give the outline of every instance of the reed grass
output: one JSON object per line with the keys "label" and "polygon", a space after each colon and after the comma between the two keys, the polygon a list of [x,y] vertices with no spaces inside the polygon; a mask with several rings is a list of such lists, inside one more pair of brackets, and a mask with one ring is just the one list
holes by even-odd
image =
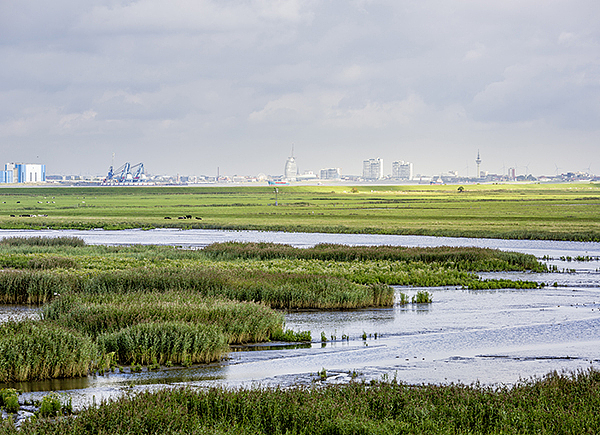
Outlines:
{"label": "reed grass", "polygon": [[296,248],[289,245],[270,243],[259,243],[226,242],[211,244],[203,249],[204,253],[215,258],[224,259],[242,259],[257,258],[263,260],[282,258],[294,258],[341,262],[386,260],[410,263],[422,263],[426,264],[437,263],[459,270],[478,271],[505,271],[528,270],[540,272],[548,270],[533,255],[514,252],[507,252],[495,249],[472,247],[451,247],[447,246],[435,247],[373,246],[353,246],[334,244],[319,244],[313,247],[304,249]]}
{"label": "reed grass", "polygon": [[283,332],[284,320],[283,314],[275,311],[263,304],[248,302],[242,302],[206,297],[197,293],[180,291],[170,291],[165,293],[149,292],[139,292],[122,294],[106,293],[95,295],[76,295],[64,296],[43,307],[42,313],[43,319],[65,327],[75,329],[95,338],[107,333],[116,333],[123,329],[142,323],[183,322],[193,325],[214,325],[219,327],[226,336],[229,343],[234,344],[269,341],[271,335]]}
{"label": "reed grass", "polygon": [[124,364],[137,363],[145,365],[150,364],[165,364],[169,361],[175,364],[207,363],[220,360],[229,350],[226,334],[216,325],[193,324],[177,321],[168,321],[136,324],[113,333],[105,334],[98,337],[97,341],[100,351],[105,354],[114,353],[117,362]]}
{"label": "reed grass", "polygon": [[10,321],[0,325],[0,382],[15,382],[31,380],[39,380],[64,377],[75,377],[86,376],[98,356],[96,347],[90,338],[82,334],[47,323],[28,321],[18,322]]}
{"label": "reed grass", "polygon": [[426,291],[419,290],[416,294],[412,296],[411,302],[414,304],[414,303],[419,304],[427,304],[432,303],[432,297],[430,293]]}
{"label": "reed grass", "polygon": [[[20,431],[23,435],[112,433],[132,435],[154,433],[185,434],[331,434],[551,434],[594,434],[600,432],[600,394],[600,372],[591,370],[570,374],[552,373],[544,377],[520,382],[512,387],[453,384],[447,385],[411,385],[395,382],[352,383],[322,387],[262,388],[228,389],[223,388],[195,389],[165,389],[130,395],[86,409],[76,417],[53,420],[33,419],[23,424]],[[0,429],[0,434],[8,434],[15,427],[8,423]]]}
{"label": "reed grass", "polygon": [[77,237],[64,236],[54,237],[32,236],[15,236],[11,237],[5,237],[0,240],[0,245],[17,246],[34,246],[57,247],[62,247],[66,246],[73,247],[81,247],[86,245],[85,241],[81,238]]}
{"label": "reed grass", "polygon": [[49,302],[58,294],[71,291],[78,287],[78,281],[75,277],[63,274],[59,274],[53,271],[11,270],[0,271],[0,303],[7,304],[41,304]]}

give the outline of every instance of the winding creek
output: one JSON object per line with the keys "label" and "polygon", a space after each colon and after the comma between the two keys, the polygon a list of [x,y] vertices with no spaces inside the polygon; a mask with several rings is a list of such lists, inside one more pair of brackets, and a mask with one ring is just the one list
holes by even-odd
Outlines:
{"label": "winding creek", "polygon": [[[591,366],[600,367],[600,243],[447,238],[381,235],[281,233],[212,230],[34,231],[0,230],[0,237],[31,235],[71,235],[81,237],[89,244],[164,244],[193,248],[224,241],[267,241],[305,247],[324,242],[356,245],[457,246],[477,246],[531,253],[566,272],[542,274],[520,273],[481,274],[486,277],[534,280],[548,284],[544,289],[520,290],[471,291],[454,288],[427,288],[433,295],[433,303],[427,306],[397,305],[393,308],[327,312],[295,312],[286,314],[287,327],[296,330],[311,330],[314,343],[302,346],[260,345],[234,348],[227,360],[217,364],[139,373],[113,373],[102,376],[9,385],[24,390],[24,399],[37,399],[51,390],[60,391],[71,397],[75,409],[128,391],[186,385],[195,386],[224,385],[230,386],[310,384],[318,379],[317,372],[326,369],[329,383],[346,382],[353,377],[366,380],[396,377],[407,383],[480,382],[484,384],[509,384],[553,371],[586,369]],[[0,306],[0,321],[13,317],[23,318],[37,315],[36,309],[30,307]],[[397,293],[415,294],[418,288],[398,288]],[[591,257],[591,261],[568,261],[567,257]],[[327,343],[320,342],[322,331],[328,337]]]}

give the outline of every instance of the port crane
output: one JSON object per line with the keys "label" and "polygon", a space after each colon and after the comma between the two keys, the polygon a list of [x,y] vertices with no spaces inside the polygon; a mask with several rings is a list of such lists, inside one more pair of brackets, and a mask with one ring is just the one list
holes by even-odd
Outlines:
{"label": "port crane", "polygon": [[143,163],[139,163],[135,165],[132,165],[128,162],[127,162],[115,170],[113,165],[110,166],[107,176],[104,180],[105,183],[111,183],[137,182],[145,178],[145,172]]}

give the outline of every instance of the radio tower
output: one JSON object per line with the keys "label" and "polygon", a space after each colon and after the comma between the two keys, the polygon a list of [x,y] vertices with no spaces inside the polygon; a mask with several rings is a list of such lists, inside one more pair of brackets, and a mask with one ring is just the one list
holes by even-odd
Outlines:
{"label": "radio tower", "polygon": [[476,177],[477,179],[481,178],[480,171],[480,166],[482,159],[481,161],[479,150],[478,151],[477,157],[475,161],[477,165],[477,170]]}

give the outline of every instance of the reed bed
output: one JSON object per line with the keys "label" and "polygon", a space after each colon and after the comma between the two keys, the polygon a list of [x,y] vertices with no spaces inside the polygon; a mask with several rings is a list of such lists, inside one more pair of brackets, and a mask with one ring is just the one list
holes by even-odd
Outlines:
{"label": "reed bed", "polygon": [[208,363],[219,360],[229,351],[228,338],[221,328],[215,325],[193,324],[177,321],[142,323],[121,329],[117,332],[100,335],[97,340],[99,350],[104,354],[114,353],[116,361],[125,364],[164,364],[169,363],[187,365],[195,363]]}
{"label": "reed bed", "polygon": [[0,325],[0,382],[16,382],[30,380],[39,380],[64,377],[78,377],[87,375],[97,356],[97,348],[89,337],[73,331],[64,329],[59,326],[40,322],[30,321],[16,322],[10,321]]}
{"label": "reed bed", "polygon": [[[492,387],[458,384],[413,386],[395,382],[352,383],[319,388],[315,387],[228,389],[222,388],[198,389],[166,389],[130,395],[86,409],[75,418],[63,418],[54,420],[34,419],[25,422],[19,431],[24,435],[110,433],[115,435],[158,433],[181,434],[187,433],[236,434],[415,434],[419,433],[438,434],[592,434],[600,432],[600,415],[597,411],[600,405],[600,372],[591,370],[570,375],[553,373],[541,378],[521,382],[513,387]],[[9,434],[14,428],[11,423],[5,423],[0,434]]]}
{"label": "reed bed", "polygon": [[121,270],[63,273],[29,270],[7,271],[0,273],[0,300],[4,303],[44,303],[50,301],[56,294],[73,293],[104,294],[117,293],[146,292],[189,291],[208,297],[220,297],[234,300],[262,302],[273,308],[292,309],[300,308],[345,309],[378,306],[391,306],[393,302],[393,289],[375,283],[371,285],[360,285],[342,277],[315,275],[303,273],[268,272],[264,271],[210,267],[159,268],[146,268]]}
{"label": "reed bed", "polygon": [[75,277],[63,274],[59,274],[54,271],[20,270],[6,270],[0,272],[0,303],[7,304],[41,304],[49,302],[58,294],[71,291],[78,286],[78,281]]}
{"label": "reed bed", "polygon": [[162,293],[152,292],[144,293],[140,292],[121,294],[109,293],[98,295],[76,295],[64,296],[43,307],[42,315],[44,319],[66,328],[73,328],[95,338],[107,333],[115,333],[141,323],[184,322],[193,325],[214,325],[219,327],[231,344],[268,341],[272,334],[282,333],[284,324],[284,316],[263,304],[208,298],[193,292],[170,291]]}
{"label": "reed bed", "polygon": [[534,255],[512,252],[507,252],[494,249],[471,247],[414,247],[392,246],[353,246],[334,244],[319,244],[311,248],[303,249],[293,247],[289,245],[270,243],[257,243],[225,242],[210,245],[202,249],[204,253],[218,259],[257,258],[265,260],[279,258],[290,258],[313,259],[324,261],[336,261],[340,262],[374,260],[387,260],[411,263],[440,263],[459,270],[482,271],[504,271],[519,270],[546,271],[545,266],[537,261]]}
{"label": "reed bed", "polygon": [[54,237],[47,237],[39,236],[23,237],[15,236],[13,237],[7,237],[0,239],[0,245],[15,246],[33,246],[56,247],[62,247],[66,246],[71,247],[82,247],[86,245],[85,241],[82,238],[66,236]]}

